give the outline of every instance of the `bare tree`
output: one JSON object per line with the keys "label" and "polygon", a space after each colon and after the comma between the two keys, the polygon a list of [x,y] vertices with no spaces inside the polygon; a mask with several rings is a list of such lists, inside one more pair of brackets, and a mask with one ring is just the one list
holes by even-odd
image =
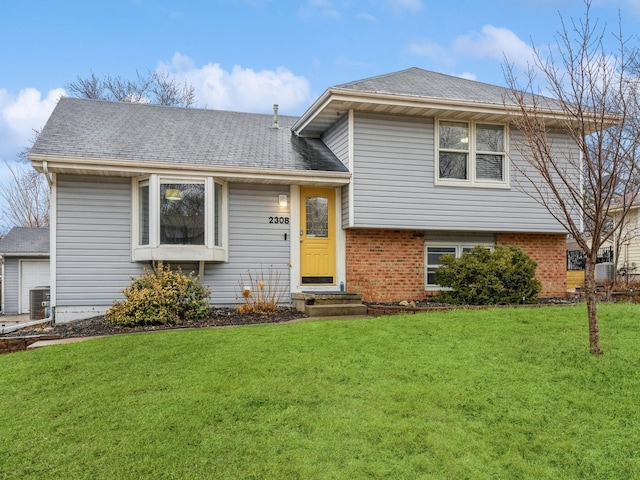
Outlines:
{"label": "bare tree", "polygon": [[186,83],[180,84],[168,73],[164,71],[150,71],[145,76],[137,72],[136,79],[132,80],[108,75],[101,78],[92,73],[88,78],[77,77],[77,81],[65,85],[66,90],[74,97],[121,102],[140,103],[148,103],[169,106],[191,107],[195,102],[195,90],[193,86]]}
{"label": "bare tree", "polygon": [[0,196],[4,200],[1,210],[4,220],[16,226],[40,228],[49,226],[49,187],[45,175],[39,173],[30,166],[17,164],[13,167],[6,162],[4,163],[9,171],[9,181],[3,184],[0,189]]}
{"label": "bare tree", "polygon": [[[550,48],[545,54],[535,48],[534,68],[529,69],[524,88],[517,80],[512,67],[506,66],[506,75],[511,94],[510,102],[518,105],[512,121],[521,134],[521,140],[515,146],[525,160],[525,166],[517,172],[533,185],[533,198],[545,207],[567,230],[586,254],[585,279],[585,299],[587,304],[590,352],[601,355],[598,323],[595,269],[598,251],[604,242],[615,234],[615,229],[607,228],[610,211],[616,208],[618,218],[625,219],[638,193],[638,150],[640,146],[639,114],[640,110],[639,92],[640,80],[633,70],[638,60],[638,52],[622,35],[620,26],[612,37],[617,45],[614,52],[605,49],[606,26],[601,28],[590,17],[591,1],[586,1],[585,17],[566,24],[561,17],[562,30],[558,35],[557,51]],[[575,144],[578,152],[572,152],[558,144],[566,134]],[[540,75],[546,94],[554,100],[535,95],[540,92],[534,87]],[[555,127],[550,127],[554,115],[555,111]]]}

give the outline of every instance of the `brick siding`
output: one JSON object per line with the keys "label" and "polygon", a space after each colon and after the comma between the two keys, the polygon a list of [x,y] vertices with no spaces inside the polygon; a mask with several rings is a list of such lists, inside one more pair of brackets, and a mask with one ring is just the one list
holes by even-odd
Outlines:
{"label": "brick siding", "polygon": [[[349,292],[361,293],[365,302],[391,302],[421,300],[425,298],[424,233],[420,231],[407,231],[372,229],[346,229],[346,287]],[[496,245],[515,246],[522,248],[537,264],[536,276],[542,284],[541,297],[566,297],[566,234],[508,233],[496,233]]]}
{"label": "brick siding", "polygon": [[419,231],[407,231],[368,229],[347,229],[346,234],[346,291],[361,293],[365,302],[390,302],[420,300],[425,297],[424,281],[424,233]]}
{"label": "brick siding", "polygon": [[497,233],[496,238],[496,244],[506,246],[518,246],[524,251],[537,263],[536,276],[542,284],[541,297],[565,297],[567,276],[566,267],[566,235],[562,234],[509,233]]}

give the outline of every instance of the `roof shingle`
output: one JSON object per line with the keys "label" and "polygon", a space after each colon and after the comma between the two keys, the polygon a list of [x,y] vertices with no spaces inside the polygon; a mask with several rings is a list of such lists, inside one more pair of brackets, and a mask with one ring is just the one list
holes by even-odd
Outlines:
{"label": "roof shingle", "polygon": [[44,228],[14,227],[9,232],[4,238],[0,239],[0,255],[16,256],[16,254],[44,254],[48,255],[50,250],[49,237],[49,228]]}
{"label": "roof shingle", "polygon": [[38,154],[67,157],[209,166],[244,167],[260,169],[305,170],[318,170],[334,172],[347,172],[346,168],[322,142],[310,142],[304,139],[295,138],[290,129],[296,118],[289,116],[278,116],[279,128],[273,128],[273,115],[112,102],[62,97],[31,150],[31,154]]}

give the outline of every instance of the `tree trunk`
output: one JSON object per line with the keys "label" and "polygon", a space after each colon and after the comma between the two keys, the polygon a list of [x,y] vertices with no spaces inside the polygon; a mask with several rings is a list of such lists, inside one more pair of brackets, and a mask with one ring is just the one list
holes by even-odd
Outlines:
{"label": "tree trunk", "polygon": [[600,348],[599,339],[599,333],[597,311],[596,280],[595,277],[595,259],[588,258],[585,267],[585,298],[587,307],[589,327],[589,338],[590,352],[596,355],[600,355],[604,353]]}

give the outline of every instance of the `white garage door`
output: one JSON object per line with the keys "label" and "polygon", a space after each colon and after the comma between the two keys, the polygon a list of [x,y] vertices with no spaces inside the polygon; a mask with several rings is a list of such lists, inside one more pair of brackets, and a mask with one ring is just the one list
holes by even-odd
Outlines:
{"label": "white garage door", "polygon": [[29,296],[29,291],[35,287],[50,286],[50,281],[49,260],[23,260],[20,264],[20,304],[21,306],[20,313],[30,313]]}

